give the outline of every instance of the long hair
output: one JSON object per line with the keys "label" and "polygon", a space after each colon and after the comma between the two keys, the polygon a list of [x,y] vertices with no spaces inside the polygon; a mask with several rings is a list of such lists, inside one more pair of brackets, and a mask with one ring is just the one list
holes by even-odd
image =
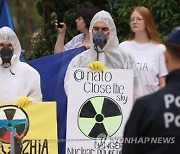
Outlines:
{"label": "long hair", "polygon": [[[149,38],[155,42],[162,44],[163,44],[163,43],[159,36],[158,37],[158,32],[154,22],[154,19],[152,14],[149,9],[148,9],[145,7],[140,6],[142,7],[137,7],[132,10],[131,13],[131,14],[135,11],[137,11],[142,17],[145,23],[146,30]],[[131,31],[130,41],[131,39],[132,41],[135,37],[135,33]]]}
{"label": "long hair", "polygon": [[95,14],[101,10],[102,9],[97,8],[99,7],[94,6],[91,6],[87,7],[86,8],[84,7],[79,9],[76,13],[76,18],[82,17],[86,25],[86,28],[89,29],[90,25],[90,23]]}

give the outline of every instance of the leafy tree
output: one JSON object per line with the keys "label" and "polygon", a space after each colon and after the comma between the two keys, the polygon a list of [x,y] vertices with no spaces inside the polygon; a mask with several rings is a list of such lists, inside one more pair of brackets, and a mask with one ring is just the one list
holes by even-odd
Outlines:
{"label": "leafy tree", "polygon": [[120,0],[119,2],[119,6],[112,10],[112,14],[117,27],[118,37],[119,35],[119,40],[122,41],[126,40],[129,36],[130,31],[129,24],[130,11],[135,7],[138,6],[144,6],[151,10],[152,14],[153,14],[156,25],[162,39],[165,40],[170,32],[174,27],[179,26],[180,16],[180,12],[179,14],[180,7],[178,4],[180,1],[178,0],[173,0],[169,1],[165,0],[129,0],[123,1],[125,0]]}
{"label": "leafy tree", "polygon": [[170,32],[174,27],[179,26],[180,16],[179,9],[180,11],[180,6],[179,4],[180,0],[169,0],[171,1],[163,0],[105,0],[64,0],[39,0],[36,6],[39,13],[44,20],[44,25],[42,26],[42,30],[33,40],[34,46],[32,50],[25,55],[28,60],[44,56],[53,53],[53,49],[56,41],[57,35],[56,30],[54,25],[54,21],[56,18],[56,12],[59,8],[64,11],[64,20],[67,25],[66,42],[78,33],[76,29],[75,18],[75,14],[77,9],[81,6],[95,5],[102,9],[106,10],[111,13],[116,25],[117,29],[118,37],[120,42],[128,39],[130,32],[129,22],[130,12],[134,7],[139,6],[144,6],[150,9],[154,16],[155,22],[159,32],[162,39],[165,40]]}

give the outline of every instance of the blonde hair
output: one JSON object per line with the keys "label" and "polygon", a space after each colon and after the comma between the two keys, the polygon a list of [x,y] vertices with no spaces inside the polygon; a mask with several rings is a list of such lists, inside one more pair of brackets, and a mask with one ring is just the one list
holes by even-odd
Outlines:
{"label": "blonde hair", "polygon": [[[157,29],[155,25],[153,16],[150,10],[145,7],[140,6],[142,7],[137,7],[132,10],[131,13],[131,14],[135,11],[137,11],[142,17],[144,21],[147,33],[149,38],[154,41],[158,43],[163,44],[163,43],[158,34],[158,33]],[[131,39],[132,41],[135,37],[135,33],[131,31],[130,41]]]}

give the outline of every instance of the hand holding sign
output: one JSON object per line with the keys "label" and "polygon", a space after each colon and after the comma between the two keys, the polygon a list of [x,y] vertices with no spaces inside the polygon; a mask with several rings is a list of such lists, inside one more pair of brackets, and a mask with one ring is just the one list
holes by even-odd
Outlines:
{"label": "hand holding sign", "polygon": [[90,63],[88,66],[89,69],[94,70],[103,71],[103,70],[108,68],[108,66],[105,66],[102,62],[98,61],[93,61],[95,62]]}
{"label": "hand holding sign", "polygon": [[21,96],[18,98],[18,102],[17,100],[16,105],[20,108],[22,108],[26,106],[30,101],[31,100],[27,97],[25,96]]}

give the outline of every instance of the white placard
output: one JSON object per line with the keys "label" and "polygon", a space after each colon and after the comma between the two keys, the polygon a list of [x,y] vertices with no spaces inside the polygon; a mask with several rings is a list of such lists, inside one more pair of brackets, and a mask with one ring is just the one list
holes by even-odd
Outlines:
{"label": "white placard", "polygon": [[84,68],[74,68],[69,72],[68,91],[68,101],[67,114],[66,149],[66,154],[95,154],[120,153],[122,147],[123,135],[123,131],[131,110],[133,102],[133,70],[115,69],[107,69],[102,72],[96,71],[92,71],[88,69]]}

